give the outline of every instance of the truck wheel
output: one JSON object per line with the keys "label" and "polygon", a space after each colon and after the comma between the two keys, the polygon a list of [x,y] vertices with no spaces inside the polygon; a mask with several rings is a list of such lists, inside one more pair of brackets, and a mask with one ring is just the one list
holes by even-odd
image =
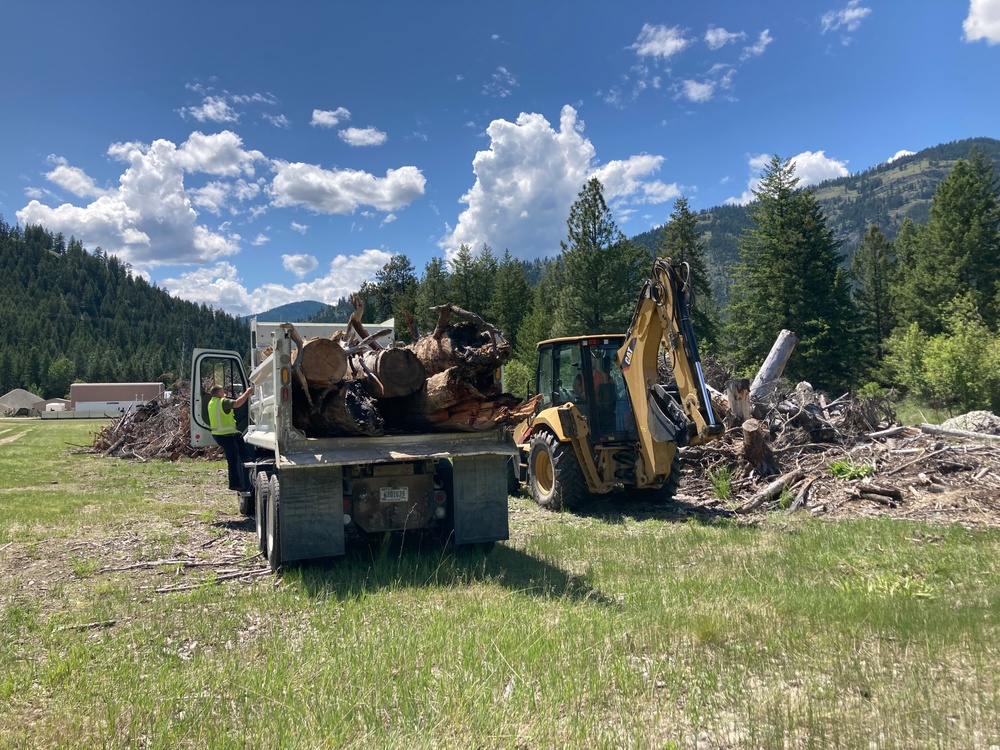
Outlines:
{"label": "truck wheel", "polygon": [[255,516],[258,547],[262,555],[267,556],[267,513],[268,497],[270,493],[270,484],[268,476],[265,472],[258,472],[255,477],[256,499],[256,511]]}
{"label": "truck wheel", "polygon": [[508,495],[517,495],[520,491],[520,483],[518,475],[519,471],[519,456],[510,456],[507,460],[507,485]]}
{"label": "truck wheel", "polygon": [[540,506],[552,510],[559,510],[579,505],[586,496],[587,492],[582,472],[571,444],[559,442],[553,434],[548,432],[541,432],[532,438],[528,461],[529,484],[533,500]]}
{"label": "truck wheel", "polygon": [[680,484],[682,473],[680,456],[678,452],[673,460],[669,477],[660,488],[643,488],[627,487],[626,492],[630,500],[658,505],[669,503],[676,494]]}
{"label": "truck wheel", "polygon": [[253,517],[255,514],[255,499],[252,491],[246,495],[242,492],[238,492],[238,506],[240,514],[247,517]]}
{"label": "truck wheel", "polygon": [[266,510],[267,525],[266,536],[266,556],[272,571],[277,572],[281,564],[280,541],[279,511],[280,507],[280,494],[278,476],[271,476],[269,483],[270,489]]}

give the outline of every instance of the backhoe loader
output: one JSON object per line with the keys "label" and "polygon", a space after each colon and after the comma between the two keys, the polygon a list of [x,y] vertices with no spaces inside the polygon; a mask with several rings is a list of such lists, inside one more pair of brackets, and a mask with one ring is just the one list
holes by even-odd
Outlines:
{"label": "backhoe loader", "polygon": [[[705,443],[722,434],[724,427],[714,414],[702,368],[690,315],[690,273],[687,264],[674,265],[670,258],[657,258],[642,289],[626,334],[604,334],[553,339],[539,342],[534,389],[541,398],[538,412],[515,429],[514,438],[520,453],[520,478],[525,478],[536,504],[554,510],[574,507],[590,495],[607,495],[620,487],[636,498],[663,503],[674,496],[680,480],[679,447]],[[660,349],[666,348],[672,368],[672,382],[661,382],[657,367]]]}

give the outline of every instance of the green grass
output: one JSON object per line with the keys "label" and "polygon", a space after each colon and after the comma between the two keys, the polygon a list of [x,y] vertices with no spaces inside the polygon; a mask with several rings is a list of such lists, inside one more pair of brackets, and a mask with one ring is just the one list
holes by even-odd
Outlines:
{"label": "green grass", "polygon": [[[249,525],[240,526],[219,463],[137,464],[69,453],[67,442],[88,442],[79,424],[35,422],[14,463],[25,488],[6,478],[0,497],[0,578],[0,747],[349,748],[984,747],[1000,743],[1000,532],[876,519],[834,522],[777,515],[755,525],[709,518],[680,522],[600,504],[586,516],[542,512],[525,500],[513,499],[510,540],[488,555],[453,554],[416,542],[353,550],[332,564],[293,568],[283,574],[157,594],[157,586],[208,578],[207,572],[151,571],[101,572],[129,544],[131,559],[154,559],[197,537],[240,554],[254,550]],[[35,495],[51,480],[66,490],[64,506],[53,496],[35,508]]]}

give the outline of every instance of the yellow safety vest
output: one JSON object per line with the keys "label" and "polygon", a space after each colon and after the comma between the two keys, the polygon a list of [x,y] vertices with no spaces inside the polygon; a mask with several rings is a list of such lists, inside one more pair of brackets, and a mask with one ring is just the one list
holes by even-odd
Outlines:
{"label": "yellow safety vest", "polygon": [[227,413],[222,407],[223,398],[213,397],[209,402],[208,407],[209,421],[212,434],[216,435],[237,434],[236,418],[235,411],[232,410]]}

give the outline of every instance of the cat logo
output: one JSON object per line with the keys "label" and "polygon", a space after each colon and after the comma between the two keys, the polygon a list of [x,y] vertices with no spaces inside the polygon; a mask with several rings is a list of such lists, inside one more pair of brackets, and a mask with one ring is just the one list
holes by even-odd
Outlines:
{"label": "cat logo", "polygon": [[636,339],[632,338],[629,343],[623,358],[622,367],[621,366],[622,371],[626,371],[630,368],[633,353],[636,343]]}

